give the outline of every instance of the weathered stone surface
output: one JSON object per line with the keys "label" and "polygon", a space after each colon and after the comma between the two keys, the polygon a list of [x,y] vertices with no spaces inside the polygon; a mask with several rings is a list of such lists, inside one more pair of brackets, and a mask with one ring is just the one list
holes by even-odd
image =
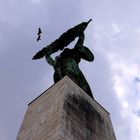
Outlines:
{"label": "weathered stone surface", "polygon": [[28,108],[23,121],[16,140],[116,140],[115,136],[110,117],[108,112],[94,100],[90,97],[70,79],[67,76],[65,77],[42,94],[29,104]]}

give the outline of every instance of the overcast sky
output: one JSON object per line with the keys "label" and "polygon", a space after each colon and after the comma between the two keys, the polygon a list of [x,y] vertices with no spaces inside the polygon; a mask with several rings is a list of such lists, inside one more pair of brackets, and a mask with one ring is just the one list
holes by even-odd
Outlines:
{"label": "overcast sky", "polygon": [[[17,134],[24,116],[28,103],[38,96],[45,90],[53,84],[52,73],[53,75],[53,69],[46,63],[44,59],[35,61],[31,61],[32,57],[36,52],[52,42],[68,29],[84,21],[88,21],[91,17],[93,21],[88,27],[85,33],[86,36],[84,45],[91,49],[95,56],[95,61],[91,63],[84,61],[81,62],[80,67],[89,83],[93,92],[95,99],[110,112],[113,125],[117,139],[118,140],[140,140],[140,60],[139,56],[140,52],[140,1],[138,0],[0,0],[0,115],[0,140],[12,140],[16,139]],[[43,32],[41,41],[36,42],[38,27],[41,27]]]}

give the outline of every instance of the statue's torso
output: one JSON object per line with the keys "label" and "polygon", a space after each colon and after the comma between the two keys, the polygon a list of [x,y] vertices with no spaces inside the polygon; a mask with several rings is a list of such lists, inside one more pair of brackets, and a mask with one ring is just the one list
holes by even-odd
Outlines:
{"label": "statue's torso", "polygon": [[77,75],[78,75],[78,74],[80,70],[78,64],[80,61],[80,57],[77,52],[73,49],[66,49],[59,55],[61,56],[57,59],[56,63],[56,67],[57,69],[59,74],[63,76],[67,74],[69,72],[71,72]]}

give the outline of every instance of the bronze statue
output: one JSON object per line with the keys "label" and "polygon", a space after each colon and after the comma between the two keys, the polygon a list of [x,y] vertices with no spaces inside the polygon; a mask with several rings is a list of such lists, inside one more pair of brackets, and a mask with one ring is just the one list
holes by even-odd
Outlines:
{"label": "bronze statue", "polygon": [[[55,83],[57,82],[65,76],[67,75],[70,78],[86,92],[89,96],[93,98],[93,96],[90,88],[87,81],[86,80],[78,65],[82,59],[86,60],[90,62],[94,60],[94,56],[90,50],[87,47],[83,46],[85,35],[84,36],[84,31],[87,25],[91,20],[90,21],[86,23],[86,25],[80,24],[71,29],[70,29],[65,33],[58,39],[49,45],[49,47],[44,48],[36,54],[33,58],[34,59],[42,58],[45,55],[46,60],[49,64],[53,66],[54,70],[54,73],[53,78]],[[78,37],[78,40],[76,44],[73,49],[65,48],[65,49],[63,48],[69,44],[69,43],[75,39],[75,37]],[[51,54],[59,50],[63,50],[60,54],[59,56],[55,57],[55,61],[51,56]],[[59,47],[56,47],[57,46]]]}
{"label": "bronze statue", "polygon": [[41,40],[41,34],[42,32],[40,26],[38,29],[38,34],[37,32],[38,38],[37,36],[37,41]]}

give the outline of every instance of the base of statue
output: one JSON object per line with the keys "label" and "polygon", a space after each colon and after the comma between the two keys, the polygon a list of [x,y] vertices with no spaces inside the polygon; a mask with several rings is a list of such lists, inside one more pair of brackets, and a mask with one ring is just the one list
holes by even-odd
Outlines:
{"label": "base of statue", "polygon": [[109,113],[98,103],[90,97],[79,87],[69,78],[66,75],[64,78],[54,85],[47,90],[29,104],[23,121],[16,140],[116,140]]}

